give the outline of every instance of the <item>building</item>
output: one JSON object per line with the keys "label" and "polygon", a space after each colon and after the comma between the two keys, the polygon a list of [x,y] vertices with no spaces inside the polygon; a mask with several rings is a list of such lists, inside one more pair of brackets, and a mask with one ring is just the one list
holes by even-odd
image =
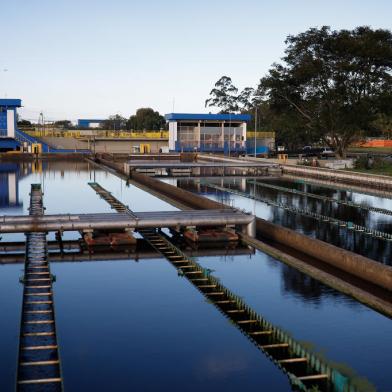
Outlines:
{"label": "building", "polygon": [[165,115],[166,120],[169,124],[169,150],[178,152],[183,151],[219,152],[227,154],[236,153],[246,153],[246,135],[247,121],[250,121],[251,116],[246,114],[201,114],[179,113],[171,113]]}
{"label": "building", "polygon": [[0,210],[4,209],[13,208],[19,208],[24,205],[19,201],[19,192],[18,188],[19,184],[19,165],[15,163],[3,163],[0,167]]}
{"label": "building", "polygon": [[0,99],[0,152],[15,150],[19,147],[19,143],[16,139],[17,125],[17,108],[21,107],[21,99]]}
{"label": "building", "polygon": [[78,119],[78,127],[81,128],[93,128],[91,129],[99,128],[101,127],[105,120],[101,119]]}
{"label": "building", "polygon": [[[247,133],[247,154],[252,155],[256,154],[257,155],[268,155],[268,153],[275,150],[275,132],[271,131],[260,131],[256,132],[252,131]],[[256,144],[256,150],[254,149]]]}

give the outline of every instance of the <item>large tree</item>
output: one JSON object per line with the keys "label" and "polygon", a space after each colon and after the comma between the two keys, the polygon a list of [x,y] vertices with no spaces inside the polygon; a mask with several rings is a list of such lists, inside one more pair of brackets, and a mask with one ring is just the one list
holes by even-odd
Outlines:
{"label": "large tree", "polygon": [[72,122],[69,120],[59,120],[54,122],[54,126],[57,128],[64,129],[72,129],[73,127]]}
{"label": "large tree", "polygon": [[233,83],[231,78],[223,75],[215,84],[213,89],[210,92],[210,97],[205,102],[205,107],[215,107],[220,109],[220,113],[229,113],[246,112],[250,111],[254,108],[258,98],[255,94],[254,88],[246,87],[238,94],[238,89]]}
{"label": "large tree", "polygon": [[20,127],[32,127],[32,125],[31,121],[26,120],[22,119],[18,119],[17,124]]}
{"label": "large tree", "polygon": [[126,128],[127,120],[127,119],[118,114],[114,115],[112,115],[102,123],[102,128],[108,130],[118,131],[122,130]]}
{"label": "large tree", "polygon": [[319,29],[314,28],[295,36],[289,36],[286,41],[287,46],[283,64],[274,64],[268,75],[261,79],[258,89],[258,96],[269,101],[270,107],[278,114],[292,117],[298,129],[311,134],[313,138],[317,138],[336,150],[339,157],[344,157],[348,146],[361,136],[361,132],[371,129],[379,113],[389,113],[392,108],[392,35],[390,31],[381,29],[373,30],[368,27],[359,27],[351,31],[346,30],[334,31],[325,26]]}
{"label": "large tree", "polygon": [[127,123],[127,128],[134,130],[159,130],[165,128],[165,118],[158,112],[150,108],[141,108],[136,111],[136,114],[130,117]]}
{"label": "large tree", "polygon": [[222,113],[233,113],[237,112],[239,108],[238,103],[238,99],[237,95],[238,91],[237,87],[234,86],[231,78],[226,76],[222,76],[215,84],[213,89],[210,92],[210,97],[205,102],[205,107],[216,107],[220,108]]}

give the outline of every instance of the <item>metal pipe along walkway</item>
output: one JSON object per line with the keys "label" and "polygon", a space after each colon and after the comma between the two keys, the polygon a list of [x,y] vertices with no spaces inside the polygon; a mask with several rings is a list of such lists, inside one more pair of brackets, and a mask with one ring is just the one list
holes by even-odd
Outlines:
{"label": "metal pipe along walkway", "polygon": [[[17,391],[63,391],[60,362],[57,340],[53,299],[52,278],[47,257],[46,232],[34,232],[26,234],[26,245],[25,268],[23,280],[24,286],[20,333],[17,379]],[[41,185],[32,184],[31,188],[30,211],[30,216],[38,216],[43,215],[44,209],[42,199]]]}
{"label": "metal pipe along walkway", "polygon": [[[204,268],[200,266],[197,262],[190,258],[171,242],[169,237],[153,228],[143,228],[138,230],[145,240],[174,266],[180,276],[184,277],[205,296],[208,301],[212,304],[239,329],[252,343],[272,360],[288,377],[293,388],[305,391],[312,389],[322,391],[349,390],[353,392],[357,389],[350,384],[350,380],[323,362],[280,329],[267,321],[253,310],[240,298],[224,286]],[[128,207],[124,205],[106,190],[98,184],[94,183],[89,185],[117,211],[133,213]],[[337,389],[338,384],[347,389]]]}
{"label": "metal pipe along walkway", "polygon": [[247,230],[249,235],[253,236],[255,216],[238,211],[224,209],[226,210],[210,210],[206,211],[200,210],[178,211],[137,212],[132,214],[124,213],[69,214],[40,216],[4,216],[0,217],[0,232],[7,233],[17,233],[59,231],[107,230],[120,229],[134,229],[150,227],[161,228],[199,226],[197,227],[216,226],[232,226],[236,225],[243,226]]}

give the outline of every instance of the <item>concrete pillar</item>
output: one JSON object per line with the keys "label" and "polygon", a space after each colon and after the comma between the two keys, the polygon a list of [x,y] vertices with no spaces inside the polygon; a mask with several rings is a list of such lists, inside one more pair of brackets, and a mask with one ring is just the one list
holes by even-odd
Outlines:
{"label": "concrete pillar", "polygon": [[244,233],[250,237],[255,238],[256,236],[256,218],[257,217],[253,216],[253,220],[248,224],[249,225],[243,226],[242,231]]}
{"label": "concrete pillar", "polygon": [[243,139],[243,142],[241,142],[242,146],[245,147],[246,147],[247,137],[247,123],[245,122],[243,122],[241,128],[242,128],[241,139]]}
{"label": "concrete pillar", "polygon": [[177,132],[177,123],[176,121],[172,121],[170,122],[169,123],[169,149],[170,151],[174,151],[176,146],[176,142],[178,137]]}
{"label": "concrete pillar", "polygon": [[15,131],[16,121],[15,110],[11,109],[8,109],[7,112],[7,136],[13,138],[15,138]]}
{"label": "concrete pillar", "polygon": [[195,131],[196,145],[198,149],[198,151],[200,151],[201,137],[201,122],[199,121]]}
{"label": "concrete pillar", "polygon": [[225,141],[224,134],[224,122],[223,120],[221,127],[221,134],[222,144],[222,148],[224,148]]}
{"label": "concrete pillar", "polygon": [[241,178],[241,184],[240,188],[242,192],[246,192],[246,178]]}

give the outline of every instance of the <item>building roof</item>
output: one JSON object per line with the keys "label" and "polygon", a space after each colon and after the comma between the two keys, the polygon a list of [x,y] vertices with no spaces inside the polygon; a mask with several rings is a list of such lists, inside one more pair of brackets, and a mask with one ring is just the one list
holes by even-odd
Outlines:
{"label": "building roof", "polygon": [[21,99],[0,99],[0,106],[5,107],[9,107],[13,108],[17,107],[21,107]]}
{"label": "building roof", "polygon": [[165,119],[168,121],[179,121],[183,120],[194,121],[236,121],[245,122],[251,120],[251,116],[247,114],[203,114],[181,113],[170,113],[165,115]]}
{"label": "building roof", "polygon": [[78,119],[78,123],[82,122],[89,123],[96,123],[106,121],[103,119]]}

